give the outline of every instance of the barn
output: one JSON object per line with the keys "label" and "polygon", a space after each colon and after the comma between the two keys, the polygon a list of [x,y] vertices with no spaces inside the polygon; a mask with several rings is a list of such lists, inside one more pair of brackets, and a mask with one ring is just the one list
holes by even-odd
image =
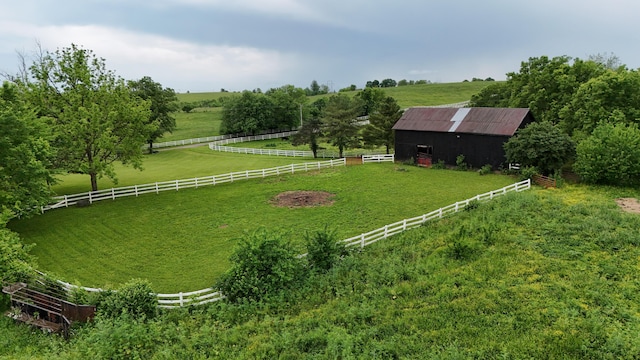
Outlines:
{"label": "barn", "polygon": [[533,116],[528,108],[442,108],[414,107],[406,110],[403,115],[396,123],[393,128],[395,132],[395,157],[397,161],[413,160],[426,166],[442,161],[448,165],[456,165],[456,160],[459,155],[464,155],[465,162],[470,166],[477,169],[489,163],[495,170],[506,162],[503,144],[519,129],[534,121]]}

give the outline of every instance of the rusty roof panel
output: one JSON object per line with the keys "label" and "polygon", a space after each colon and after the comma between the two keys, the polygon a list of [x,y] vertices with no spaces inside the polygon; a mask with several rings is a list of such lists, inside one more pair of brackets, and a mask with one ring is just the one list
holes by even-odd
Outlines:
{"label": "rusty roof panel", "polygon": [[531,111],[525,108],[421,108],[417,107],[407,109],[399,121],[394,125],[393,129],[398,130],[426,131],[437,132],[450,132],[493,135],[512,136]]}

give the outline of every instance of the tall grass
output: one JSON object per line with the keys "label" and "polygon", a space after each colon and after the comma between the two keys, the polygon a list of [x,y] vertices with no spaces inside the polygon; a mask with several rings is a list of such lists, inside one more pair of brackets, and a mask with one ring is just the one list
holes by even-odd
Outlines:
{"label": "tall grass", "polygon": [[[299,359],[337,358],[518,359],[635,359],[640,352],[640,283],[637,279],[637,260],[640,256],[640,215],[622,212],[613,202],[616,197],[640,197],[640,190],[568,186],[561,190],[537,190],[509,195],[378,243],[345,258],[325,274],[316,274],[303,286],[280,297],[258,303],[233,304],[221,302],[197,309],[172,311],[151,322],[107,321],[99,319],[68,343],[25,332],[10,326],[0,327],[0,357],[25,353],[35,357],[51,358],[114,357],[127,348],[132,356],[164,358],[276,358]],[[468,256],[456,257],[450,250],[455,241],[468,247]]]}

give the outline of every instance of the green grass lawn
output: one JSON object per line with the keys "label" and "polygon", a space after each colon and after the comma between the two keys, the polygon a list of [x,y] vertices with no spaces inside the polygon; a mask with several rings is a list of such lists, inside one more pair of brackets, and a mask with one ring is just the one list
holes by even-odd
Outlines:
{"label": "green grass lawn", "polygon": [[[148,278],[159,292],[191,291],[211,286],[219,274],[225,270],[235,241],[245,232],[263,228],[286,232],[299,244],[305,231],[319,230],[326,225],[336,230],[340,238],[347,238],[405,218],[416,216],[487,191],[499,188],[514,182],[513,178],[497,175],[480,176],[476,173],[426,169],[388,164],[371,164],[363,166],[344,167],[308,173],[254,180],[203,188],[153,194],[96,203],[90,207],[53,210],[30,219],[11,222],[10,228],[18,232],[26,244],[36,243],[32,253],[36,256],[41,270],[57,274],[68,281],[77,281],[86,286],[101,286],[116,285],[137,277]],[[333,206],[295,209],[274,207],[269,201],[276,195],[287,190],[321,190],[336,194]]]}
{"label": "green grass lawn", "polygon": [[171,133],[166,133],[158,142],[172,141],[220,135],[220,126],[222,119],[222,108],[207,108],[205,109],[196,109],[189,113],[182,112],[172,113],[176,120],[176,129]]}
{"label": "green grass lawn", "polygon": [[[115,184],[106,177],[98,180],[99,189],[106,189],[114,187],[133,185],[222,174],[237,171],[268,168],[300,162],[308,162],[319,161],[312,158],[300,158],[269,156],[261,156],[227,153],[212,151],[206,146],[201,147],[169,150],[144,156],[143,166],[144,170],[140,171],[130,167],[116,164],[116,172],[119,184]],[[90,191],[90,180],[88,175],[68,174],[59,177],[59,183],[52,188],[59,195],[72,194]]]}
{"label": "green grass lawn", "polygon": [[[289,139],[269,139],[267,140],[262,140],[239,143],[235,143],[224,145],[230,147],[251,148],[271,150],[287,150],[310,151],[309,145],[306,144],[302,145],[294,146]],[[347,149],[344,150],[345,153],[353,153],[364,154],[375,153],[377,154],[386,152],[386,148],[383,146],[379,147],[366,149],[361,148]],[[335,146],[329,143],[325,139],[319,142],[320,149],[318,151],[318,156],[321,156],[322,151],[337,154],[339,149]],[[393,148],[389,151],[393,153]]]}

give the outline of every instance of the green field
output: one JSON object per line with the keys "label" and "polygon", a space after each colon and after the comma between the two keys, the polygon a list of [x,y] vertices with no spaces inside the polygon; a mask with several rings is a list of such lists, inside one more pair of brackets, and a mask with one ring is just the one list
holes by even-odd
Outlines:
{"label": "green field", "polygon": [[[343,167],[315,172],[239,182],[210,187],[169,192],[99,202],[87,208],[58,209],[30,219],[11,222],[10,228],[18,232],[26,243],[36,243],[33,254],[37,256],[40,270],[57,274],[68,281],[77,281],[86,286],[116,285],[137,277],[150,279],[158,292],[190,291],[211,286],[219,274],[226,269],[234,242],[245,232],[263,227],[289,233],[299,244],[303,232],[317,230],[327,225],[336,230],[340,238],[347,238],[402,219],[420,215],[450,204],[515,182],[514,178],[498,175],[480,176],[476,173],[406,167],[393,164],[372,164],[361,166]],[[335,205],[324,207],[291,209],[275,207],[269,201],[278,194],[290,190],[322,190],[335,194]]]}
{"label": "green field", "polygon": [[[213,151],[206,146],[199,147],[161,151],[152,155],[145,155],[143,162],[143,172],[130,167],[116,164],[115,168],[119,184],[115,184],[107,178],[103,178],[98,181],[99,189],[108,189],[114,187],[136,185],[165,181],[223,174],[236,171],[260,169],[286,165],[293,163],[319,161],[312,158],[265,156],[226,153]],[[89,175],[69,174],[59,177],[59,184],[52,187],[57,195],[73,194],[90,191]]]}
{"label": "green field", "polygon": [[[382,89],[390,96],[394,97],[402,108],[415,106],[442,105],[470,100],[471,96],[477,93],[483,88],[494,82],[478,81],[477,82],[443,83],[425,84]],[[175,113],[177,128],[172,134],[167,133],[159,142],[219,135],[219,129],[222,118],[222,107],[215,108],[199,108],[189,113]],[[177,94],[179,101],[192,102],[204,100],[218,99],[224,97],[238,95],[233,93],[209,92],[211,93],[193,93]],[[308,97],[310,103],[320,98],[331,96],[332,94]],[[346,94],[354,95],[359,91],[353,91]]]}

